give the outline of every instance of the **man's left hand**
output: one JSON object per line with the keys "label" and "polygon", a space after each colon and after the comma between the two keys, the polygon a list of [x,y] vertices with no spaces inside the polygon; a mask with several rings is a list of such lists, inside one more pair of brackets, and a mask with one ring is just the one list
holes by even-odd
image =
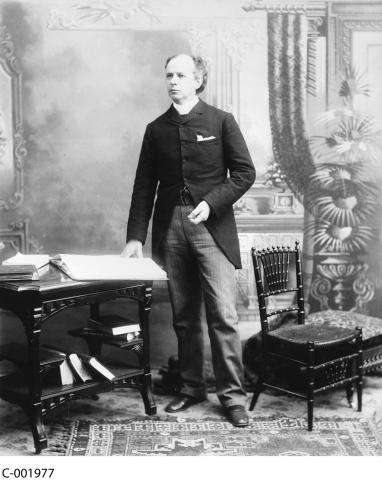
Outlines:
{"label": "man's left hand", "polygon": [[210,208],[209,204],[205,201],[203,200],[198,204],[192,212],[188,215],[188,219],[189,219],[191,223],[195,224],[199,224],[199,223],[207,220],[210,214]]}

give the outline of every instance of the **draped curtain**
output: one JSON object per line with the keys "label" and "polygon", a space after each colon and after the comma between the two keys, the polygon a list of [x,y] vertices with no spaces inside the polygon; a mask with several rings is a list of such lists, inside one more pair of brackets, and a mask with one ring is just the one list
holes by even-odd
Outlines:
{"label": "draped curtain", "polygon": [[[313,160],[310,151],[306,127],[307,65],[307,19],[305,13],[301,11],[269,11],[268,16],[268,66],[269,106],[273,153],[283,172],[286,176],[286,181],[289,187],[299,201],[304,203],[304,194],[309,184],[309,176],[314,170]],[[305,292],[306,301],[308,301],[313,269],[313,243],[308,233],[304,231],[303,260]],[[304,223],[311,221],[312,217],[305,207],[305,214]]]}

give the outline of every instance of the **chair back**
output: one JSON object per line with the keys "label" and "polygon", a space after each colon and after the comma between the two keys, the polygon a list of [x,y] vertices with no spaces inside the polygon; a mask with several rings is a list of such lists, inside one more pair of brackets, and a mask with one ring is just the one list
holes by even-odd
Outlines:
{"label": "chair back", "polygon": [[[289,312],[297,312],[298,323],[302,325],[305,321],[303,285],[300,246],[297,240],[294,249],[285,246],[281,247],[278,246],[259,250],[253,247],[251,251],[254,269],[255,280],[260,314],[262,332],[266,334],[269,330],[268,318],[275,315],[279,315]],[[277,310],[268,311],[266,298],[271,296],[283,294],[288,292],[296,292],[296,304]],[[294,288],[288,288],[289,280],[292,268],[294,262],[296,279]]]}

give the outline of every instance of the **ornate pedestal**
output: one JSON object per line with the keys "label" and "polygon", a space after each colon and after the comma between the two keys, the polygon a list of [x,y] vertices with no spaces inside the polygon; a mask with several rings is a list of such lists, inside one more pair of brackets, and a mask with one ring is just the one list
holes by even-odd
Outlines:
{"label": "ornate pedestal", "polygon": [[312,285],[312,297],[319,302],[319,310],[325,310],[331,308],[338,310],[349,310],[367,313],[366,308],[367,303],[373,299],[375,291],[374,285],[368,277],[367,272],[370,266],[361,258],[353,257],[348,254],[324,253],[316,255],[317,260],[316,269],[317,273]]}

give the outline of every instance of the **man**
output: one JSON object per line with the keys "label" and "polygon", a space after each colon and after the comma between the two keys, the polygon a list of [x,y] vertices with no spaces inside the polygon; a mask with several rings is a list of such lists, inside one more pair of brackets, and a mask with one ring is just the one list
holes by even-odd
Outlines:
{"label": "man", "polygon": [[249,422],[245,408],[246,396],[243,386],[243,370],[235,300],[235,268],[241,268],[239,245],[232,206],[255,181],[255,171],[245,141],[232,115],[204,103],[196,96],[204,89],[207,79],[207,72],[202,58],[182,54],[169,58],[165,67],[168,93],[173,102],[169,110],[147,126],[137,169],[133,192],[127,231],[127,243],[122,255],[141,257],[157,189],[157,195],[153,218],[152,237],[153,256],[164,265],[168,275],[174,326],[178,341],[179,364],[183,385],[180,396],[166,407],[166,411],[173,413],[183,410],[207,398],[203,376],[203,357],[202,304],[204,303],[218,397],[230,421],[236,426],[246,426]]}

